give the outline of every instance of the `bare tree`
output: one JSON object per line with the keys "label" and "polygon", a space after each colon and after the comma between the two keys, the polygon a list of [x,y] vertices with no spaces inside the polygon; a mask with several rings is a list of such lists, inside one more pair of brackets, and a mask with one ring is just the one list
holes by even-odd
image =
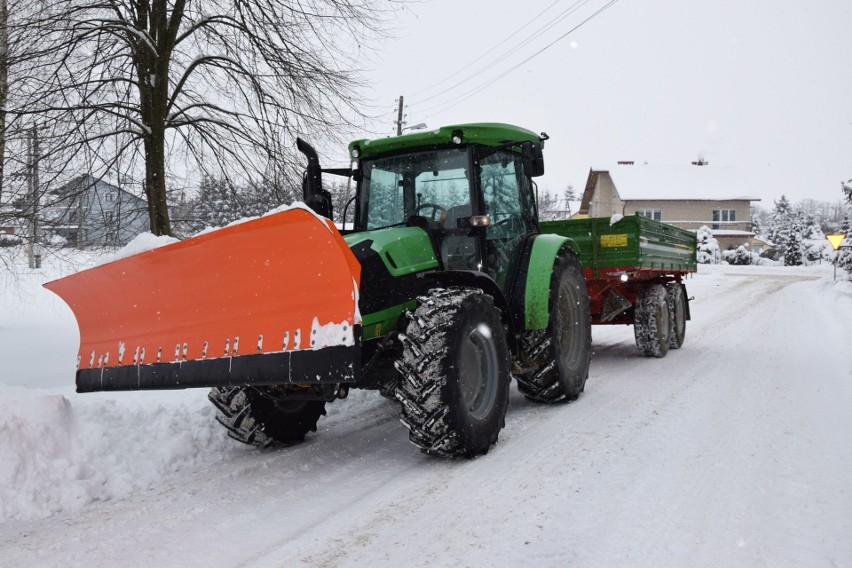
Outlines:
{"label": "bare tree", "polygon": [[14,111],[19,116],[37,117],[40,125],[50,125],[51,132],[42,135],[43,146],[71,163],[81,162],[107,170],[121,162],[124,174],[138,171],[148,203],[150,227],[155,234],[171,234],[166,185],[168,172],[188,168],[230,177],[257,178],[268,172],[271,163],[285,162],[296,134],[330,137],[362,116],[355,93],[360,86],[355,68],[359,47],[380,31],[390,0],[41,0],[44,5],[20,22],[32,45],[25,71],[17,80],[22,97]]}
{"label": "bare tree", "polygon": [[3,191],[4,185],[4,171],[6,140],[6,111],[9,88],[8,72],[9,74],[9,39],[8,16],[8,5],[7,0],[0,0],[0,204],[2,204]]}

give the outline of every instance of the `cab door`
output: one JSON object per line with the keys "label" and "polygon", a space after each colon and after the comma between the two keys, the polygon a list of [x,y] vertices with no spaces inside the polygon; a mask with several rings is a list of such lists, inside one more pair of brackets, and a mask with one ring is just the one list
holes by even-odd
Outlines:
{"label": "cab door", "polygon": [[485,233],[485,270],[507,295],[513,282],[512,275],[516,272],[525,239],[534,232],[535,224],[534,204],[529,201],[532,194],[530,187],[531,181],[524,173],[522,158],[520,154],[509,149],[491,152],[479,158],[479,174],[485,213],[489,216],[489,224]]}

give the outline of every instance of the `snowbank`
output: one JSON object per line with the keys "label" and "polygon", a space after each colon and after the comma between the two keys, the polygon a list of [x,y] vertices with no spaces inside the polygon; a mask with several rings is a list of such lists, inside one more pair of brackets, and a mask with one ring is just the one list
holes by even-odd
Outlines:
{"label": "snowbank", "polygon": [[13,250],[3,259],[9,270],[2,273],[4,287],[0,290],[0,359],[4,367],[0,379],[0,523],[12,519],[34,519],[60,512],[77,510],[95,501],[125,498],[159,483],[164,475],[194,464],[216,462],[225,448],[235,448],[214,418],[204,390],[151,393],[128,393],[77,395],[73,389],[78,336],[72,312],[54,295],[42,287],[43,283],[94,265],[104,252],[63,251],[45,258],[42,270],[28,270],[25,255],[15,255]]}
{"label": "snowbank", "polygon": [[69,391],[62,394],[0,386],[0,523],[13,519],[35,519],[58,513],[78,510],[93,502],[126,498],[157,485],[167,475],[186,467],[219,462],[226,451],[235,448],[213,417],[213,407],[206,401],[206,391],[151,393],[127,393],[79,396]]}

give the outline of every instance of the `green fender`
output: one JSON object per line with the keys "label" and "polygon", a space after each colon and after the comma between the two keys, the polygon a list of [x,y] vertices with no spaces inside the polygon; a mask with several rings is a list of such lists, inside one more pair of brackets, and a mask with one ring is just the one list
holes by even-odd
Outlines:
{"label": "green fender", "polygon": [[578,249],[576,243],[572,239],[553,234],[541,234],[536,237],[533,243],[527,272],[525,290],[525,317],[524,326],[526,330],[539,330],[547,328],[549,320],[549,306],[551,277],[557,254],[563,247],[567,247],[576,252]]}

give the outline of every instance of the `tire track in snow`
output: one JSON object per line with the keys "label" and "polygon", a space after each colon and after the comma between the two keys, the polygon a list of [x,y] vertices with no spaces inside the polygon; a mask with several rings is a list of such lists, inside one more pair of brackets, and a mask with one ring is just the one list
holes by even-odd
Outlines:
{"label": "tire track in snow", "polygon": [[[97,504],[86,511],[16,528],[0,527],[3,560],[19,566],[109,566],[126,563],[129,542],[156,544],[130,547],[136,564],[173,566],[240,566],[360,566],[366,558],[378,565],[703,565],[816,565],[852,558],[843,536],[852,528],[842,512],[852,510],[849,493],[840,475],[851,470],[849,446],[823,446],[820,440],[848,422],[814,423],[821,412],[836,418],[852,400],[836,373],[823,384],[794,380],[810,371],[827,375],[837,364],[837,355],[823,363],[790,359],[794,337],[776,334],[794,320],[808,327],[811,318],[832,316],[809,303],[793,306],[795,280],[756,276],[733,285],[728,275],[724,283],[699,285],[685,346],[660,360],[639,357],[630,328],[605,329],[595,341],[592,373],[585,393],[573,404],[550,406],[530,404],[514,391],[505,429],[490,454],[474,461],[445,462],[423,457],[408,443],[395,406],[358,397],[320,422],[320,432],[305,444],[281,451],[237,450],[219,469],[185,471],[159,488],[122,502]],[[750,337],[759,318],[769,328],[768,338],[783,337],[776,358],[762,357],[762,345]],[[824,358],[817,338],[804,344]],[[827,404],[819,389],[829,389],[836,399]]]}

